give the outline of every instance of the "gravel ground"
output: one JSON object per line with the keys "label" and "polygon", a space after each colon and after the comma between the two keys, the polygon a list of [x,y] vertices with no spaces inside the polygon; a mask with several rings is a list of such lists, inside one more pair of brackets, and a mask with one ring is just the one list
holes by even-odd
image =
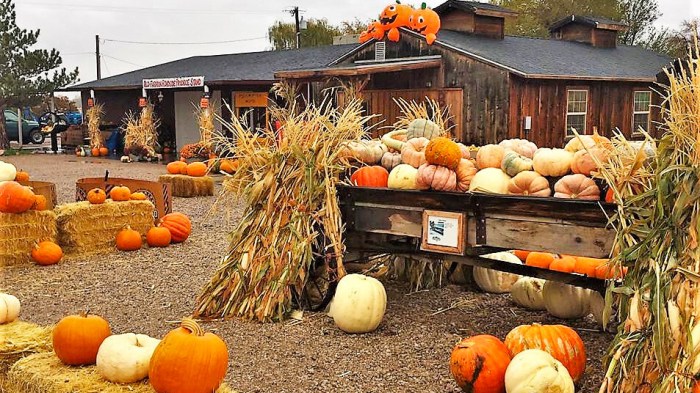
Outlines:
{"label": "gravel ground", "polygon": [[[526,323],[561,323],[545,313],[527,311],[514,306],[507,295],[484,294],[455,286],[409,294],[408,285],[400,282],[387,282],[386,286],[389,300],[385,320],[376,332],[363,335],[346,335],[335,328],[331,319],[320,313],[305,313],[303,322],[297,325],[286,323],[268,324],[231,320],[205,323],[205,328],[222,336],[229,347],[230,363],[226,381],[241,392],[387,392],[459,392],[449,372],[448,362],[452,346],[463,337],[478,334],[490,334],[503,338],[515,326]],[[161,337],[193,309],[196,295],[212,274],[226,246],[226,234],[232,227],[241,207],[229,221],[209,213],[215,197],[187,199],[174,198],[174,210],[188,214],[193,220],[193,233],[187,242],[164,249],[145,249],[131,253],[116,252],[109,255],[64,261],[58,265],[42,268],[33,265],[0,268],[0,287],[18,296],[23,302],[22,319],[42,324],[55,323],[63,316],[86,308],[109,319],[114,333],[135,332]],[[73,202],[76,179],[84,177],[101,177],[108,168],[112,177],[128,177],[153,180],[166,171],[163,165],[137,163],[123,164],[115,160],[80,158],[64,155],[31,155],[2,158],[31,173],[32,179],[56,182],[59,203]],[[601,360],[612,338],[611,334],[597,332],[594,321],[590,319],[566,323],[578,330],[586,345],[589,360],[587,372],[578,392],[597,392],[603,374]],[[468,305],[433,315],[437,311],[464,299]]]}

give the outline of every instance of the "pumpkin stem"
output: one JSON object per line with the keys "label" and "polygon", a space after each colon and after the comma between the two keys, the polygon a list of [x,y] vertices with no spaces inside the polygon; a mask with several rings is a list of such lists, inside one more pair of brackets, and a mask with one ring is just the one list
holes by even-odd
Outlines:
{"label": "pumpkin stem", "polygon": [[90,313],[90,309],[88,307],[85,311],[81,311],[79,315],[82,317],[87,318]]}
{"label": "pumpkin stem", "polygon": [[188,330],[196,336],[203,336],[205,332],[204,331],[201,327],[194,319],[188,318],[184,318],[181,323],[181,327],[186,329]]}

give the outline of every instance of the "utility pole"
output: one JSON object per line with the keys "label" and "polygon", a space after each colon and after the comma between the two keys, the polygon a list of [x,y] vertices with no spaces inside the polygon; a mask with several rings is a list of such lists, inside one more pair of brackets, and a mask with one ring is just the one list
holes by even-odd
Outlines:
{"label": "utility pole", "polygon": [[100,50],[100,42],[99,35],[95,35],[96,52],[95,50],[96,58],[96,64],[97,80],[101,80],[101,71]]}
{"label": "utility pole", "polygon": [[292,12],[293,12],[295,19],[296,44],[297,49],[301,48],[301,35],[300,26],[299,7],[295,6]]}

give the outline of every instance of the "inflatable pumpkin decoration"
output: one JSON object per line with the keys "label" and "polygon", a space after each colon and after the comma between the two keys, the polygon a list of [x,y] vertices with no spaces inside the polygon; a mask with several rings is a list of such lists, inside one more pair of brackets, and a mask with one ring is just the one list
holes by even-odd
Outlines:
{"label": "inflatable pumpkin decoration", "polygon": [[422,3],[421,8],[412,12],[414,13],[409,18],[409,27],[415,31],[426,37],[426,42],[430,45],[435,41],[437,32],[440,30],[441,24],[439,15],[434,10],[427,8],[426,3]]}
{"label": "inflatable pumpkin decoration", "polygon": [[387,35],[388,39],[394,42],[398,42],[400,37],[399,27],[409,27],[409,19],[415,10],[410,6],[402,4],[397,0],[398,3],[387,6],[380,15],[380,22],[384,31],[388,32]]}
{"label": "inflatable pumpkin decoration", "polygon": [[384,36],[384,29],[382,25],[379,21],[374,21],[369,24],[367,29],[360,34],[360,43],[368,42],[370,39],[381,40]]}

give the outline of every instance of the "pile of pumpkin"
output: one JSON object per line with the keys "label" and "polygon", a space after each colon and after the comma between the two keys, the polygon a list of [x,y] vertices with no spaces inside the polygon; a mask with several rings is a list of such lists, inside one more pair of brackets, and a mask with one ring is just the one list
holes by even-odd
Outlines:
{"label": "pile of pumpkin", "polygon": [[22,213],[29,210],[47,210],[47,201],[44,195],[36,195],[30,187],[23,186],[18,182],[27,182],[31,179],[29,173],[21,170],[18,171],[13,164],[0,161],[0,212],[5,213]]}
{"label": "pile of pumpkin", "polygon": [[586,356],[584,343],[576,331],[564,325],[544,325],[534,324],[518,326],[507,334],[504,341],[491,335],[479,335],[463,339],[453,347],[450,359],[450,370],[455,380],[463,391],[473,393],[528,393],[543,392],[574,393],[576,385],[583,377],[586,367]]}
{"label": "pile of pumpkin", "polygon": [[211,159],[209,165],[203,162],[194,162],[189,164],[184,161],[174,161],[167,164],[166,169],[169,174],[180,174],[195,177],[203,177],[211,170],[216,172],[216,168],[218,165],[218,171],[224,172],[227,174],[232,174],[238,169],[238,161],[231,159]]}
{"label": "pile of pumpkin", "polygon": [[592,278],[596,278],[604,280],[611,279],[619,279],[625,276],[626,270],[620,271],[616,271],[608,264],[610,260],[566,255],[559,255],[541,252],[532,252],[520,250],[516,250],[515,254],[525,265],[567,273],[577,273]]}
{"label": "pile of pumpkin", "polygon": [[80,146],[75,149],[76,156],[81,157],[91,156],[94,157],[103,157],[109,155],[109,149],[105,147],[98,147],[100,148],[94,147],[90,149],[86,147]]}

